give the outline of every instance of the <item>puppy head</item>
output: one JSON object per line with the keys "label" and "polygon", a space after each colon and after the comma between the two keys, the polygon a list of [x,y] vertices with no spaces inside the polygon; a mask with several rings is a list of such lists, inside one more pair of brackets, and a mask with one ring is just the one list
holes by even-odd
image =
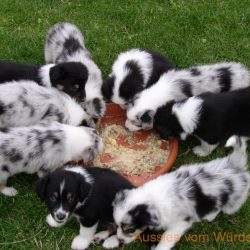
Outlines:
{"label": "puppy head", "polygon": [[145,110],[137,113],[131,112],[128,109],[127,115],[127,119],[125,123],[125,127],[129,129],[130,131],[147,130],[153,128],[153,126],[155,111],[153,110]]}
{"label": "puppy head", "polygon": [[154,118],[154,126],[155,130],[159,133],[162,139],[168,140],[172,138],[177,138],[181,137],[184,133],[184,132],[176,116],[173,112],[174,101],[169,103],[157,109],[157,111]]}
{"label": "puppy head", "polygon": [[143,202],[139,202],[139,198],[133,195],[129,195],[134,191],[125,190],[118,193],[113,203],[114,211],[114,218],[116,223],[118,227],[117,231],[117,235],[118,239],[122,241],[126,244],[130,243],[138,237],[138,235],[145,231],[147,229],[157,228],[159,224],[158,219],[156,215],[156,211],[152,206],[148,204]]}
{"label": "puppy head", "polygon": [[52,216],[56,222],[61,223],[65,223],[69,218],[76,208],[78,204],[82,204],[88,195],[90,188],[91,184],[87,182],[83,176],[78,173],[73,172],[64,170],[58,170],[49,174],[36,182],[35,186],[37,194],[41,200],[45,202]]}
{"label": "puppy head", "polygon": [[50,74],[50,80],[53,86],[62,91],[63,91],[75,99],[83,101],[85,98],[85,85],[87,81],[88,77],[88,71],[87,69],[82,63],[78,62],[63,62],[65,63],[60,63],[51,68],[50,71],[49,76]]}

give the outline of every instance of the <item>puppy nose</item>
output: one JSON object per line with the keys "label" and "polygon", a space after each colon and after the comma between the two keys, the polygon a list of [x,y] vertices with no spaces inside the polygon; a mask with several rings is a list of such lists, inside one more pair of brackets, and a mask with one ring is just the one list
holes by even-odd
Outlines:
{"label": "puppy nose", "polygon": [[59,219],[57,220],[64,220],[66,216],[66,214],[64,213],[59,213],[55,216]]}

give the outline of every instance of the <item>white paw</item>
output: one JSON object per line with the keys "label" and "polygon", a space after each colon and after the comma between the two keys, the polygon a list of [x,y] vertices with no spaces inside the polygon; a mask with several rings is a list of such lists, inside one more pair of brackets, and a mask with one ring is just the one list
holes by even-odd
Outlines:
{"label": "white paw", "polygon": [[5,194],[4,195],[12,197],[17,195],[18,192],[15,188],[11,187],[4,187],[1,191],[1,193]]}
{"label": "white paw", "polygon": [[107,239],[109,236],[109,231],[107,230],[103,231],[102,231],[96,234],[95,234],[94,238],[94,242],[99,243],[103,240]]}
{"label": "white paw", "polygon": [[116,235],[114,235],[110,237],[105,240],[102,246],[104,246],[102,247],[106,249],[110,249],[117,248],[119,245],[119,241]]}
{"label": "white paw", "polygon": [[45,175],[44,171],[38,171],[37,174],[38,177],[41,178],[45,176]]}
{"label": "white paw", "polygon": [[52,227],[60,227],[65,223],[59,223],[55,221],[51,214],[49,214],[48,216],[47,214],[46,220],[47,224]]}
{"label": "white paw", "polygon": [[204,150],[201,146],[197,146],[192,149],[195,155],[197,155],[203,157],[209,155],[210,152],[204,151]]}
{"label": "white paw", "polygon": [[87,246],[89,246],[91,242],[90,240],[85,238],[80,235],[79,235],[75,237],[71,245],[71,249],[74,250],[83,250],[87,248],[89,247]]}

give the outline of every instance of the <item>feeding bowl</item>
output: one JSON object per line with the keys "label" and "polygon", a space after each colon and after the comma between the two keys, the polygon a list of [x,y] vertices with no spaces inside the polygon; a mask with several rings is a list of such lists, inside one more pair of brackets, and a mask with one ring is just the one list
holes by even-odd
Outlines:
{"label": "feeding bowl", "polygon": [[[161,148],[164,149],[169,150],[169,155],[166,163],[161,166],[155,166],[154,173],[150,173],[144,172],[139,175],[128,175],[124,173],[120,173],[126,178],[135,186],[139,186],[150,180],[151,180],[169,171],[172,167],[174,163],[177,156],[178,150],[178,141],[175,139],[170,139],[172,140],[162,142]],[[115,124],[116,125],[122,125],[124,126],[126,118],[126,110],[121,109],[119,105],[111,103],[108,103],[106,113],[104,117],[101,120],[98,126],[100,128],[111,125]],[[155,132],[152,130],[145,131],[135,132],[133,136],[135,144],[131,145],[127,145],[125,138],[120,137],[115,141],[121,146],[126,147],[135,150],[141,150],[141,144],[136,142],[142,142],[148,137],[150,133],[154,133]],[[106,162],[110,161],[109,155],[100,155],[101,162]]]}

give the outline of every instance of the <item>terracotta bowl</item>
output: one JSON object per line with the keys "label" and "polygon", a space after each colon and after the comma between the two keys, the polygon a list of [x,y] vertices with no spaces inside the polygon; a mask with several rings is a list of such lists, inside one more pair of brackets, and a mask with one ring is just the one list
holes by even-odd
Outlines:
{"label": "terracotta bowl", "polygon": [[[174,163],[177,156],[178,150],[178,141],[175,139],[169,141],[163,142],[161,146],[164,149],[169,149],[170,153],[167,162],[162,166],[156,166],[154,174],[150,174],[145,172],[138,176],[138,175],[129,176],[122,173],[121,174],[125,177],[130,181],[131,181],[134,186],[139,186],[150,180],[151,180],[169,171],[172,167]],[[102,118],[98,127],[102,127],[106,125],[116,124],[117,125],[124,125],[126,118],[126,112],[117,105],[112,103],[107,104],[107,109],[105,117]],[[141,142],[147,138],[149,134],[153,132],[153,130],[137,132],[134,135],[134,141]],[[117,143],[125,147],[128,147],[138,151],[140,145],[130,145],[126,144],[125,138],[119,137],[117,139]],[[101,155],[101,162],[106,162],[110,160],[108,155]]]}

